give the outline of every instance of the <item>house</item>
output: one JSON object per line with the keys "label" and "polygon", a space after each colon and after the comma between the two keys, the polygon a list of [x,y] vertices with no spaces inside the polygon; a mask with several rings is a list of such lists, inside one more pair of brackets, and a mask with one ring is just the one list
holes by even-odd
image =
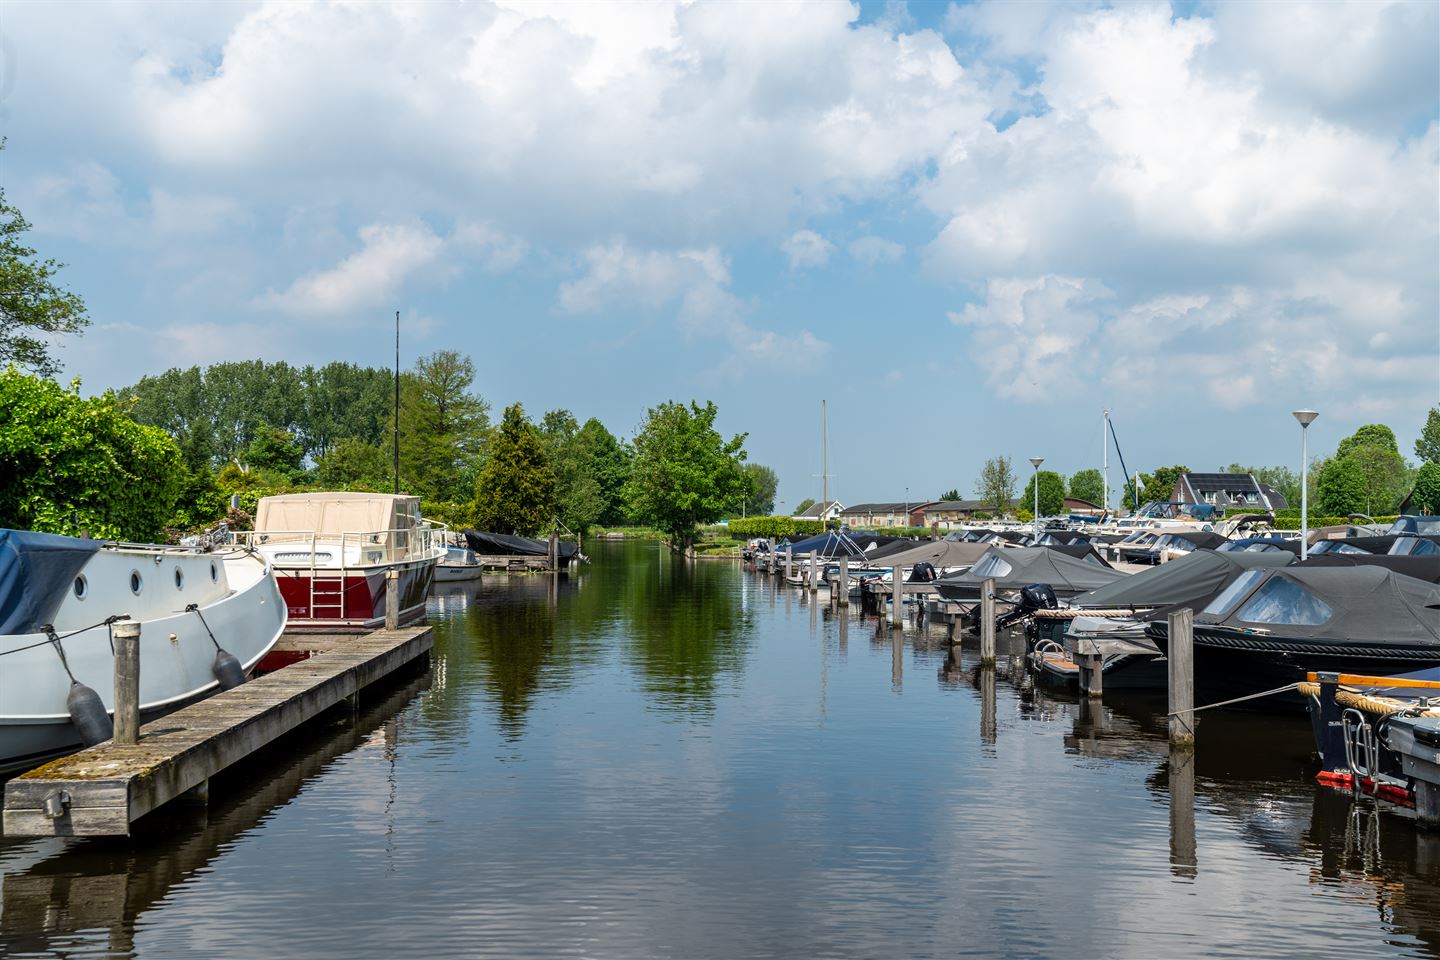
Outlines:
{"label": "house", "polygon": [[831,500],[823,504],[818,502],[795,514],[792,519],[805,520],[818,520],[827,522],[832,521],[841,515],[844,509],[843,505],[838,501]]}
{"label": "house", "polygon": [[[954,500],[952,501],[939,501],[923,505],[912,512],[912,517],[916,518],[915,526],[937,527],[941,529],[948,529],[952,526],[968,522],[978,514],[991,514],[992,508],[988,502],[979,500]],[[1016,502],[1012,500],[1006,512],[1013,512]]]}
{"label": "house", "polygon": [[1186,473],[1179,477],[1172,496],[1174,502],[1196,504],[1204,503],[1223,507],[1241,507],[1273,512],[1287,507],[1286,499],[1270,486],[1262,484],[1252,474]]}
{"label": "house", "polygon": [[1075,514],[1091,516],[1099,516],[1105,512],[1102,507],[1089,501],[1073,497],[1065,496],[1063,512],[1070,514]]}
{"label": "house", "polygon": [[898,527],[924,525],[925,510],[934,505],[934,501],[901,502],[863,503],[844,508],[839,515],[841,521],[852,527]]}

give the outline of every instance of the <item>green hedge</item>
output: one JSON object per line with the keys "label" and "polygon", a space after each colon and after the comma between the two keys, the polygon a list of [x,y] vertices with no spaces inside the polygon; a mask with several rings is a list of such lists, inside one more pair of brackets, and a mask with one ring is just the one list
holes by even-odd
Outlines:
{"label": "green hedge", "polygon": [[824,533],[824,523],[819,520],[799,520],[785,516],[761,516],[732,519],[728,526],[729,532],[734,536],[743,538],[764,537],[775,539],[790,536],[809,536]]}
{"label": "green hedge", "polygon": [[[1319,527],[1348,525],[1360,523],[1365,521],[1354,521],[1346,517],[1324,517],[1310,516],[1308,525],[1311,530]],[[1301,530],[1301,523],[1298,513],[1293,516],[1277,516],[1273,526],[1276,530]],[[1393,516],[1381,516],[1373,518],[1377,524],[1388,525],[1397,518]]]}

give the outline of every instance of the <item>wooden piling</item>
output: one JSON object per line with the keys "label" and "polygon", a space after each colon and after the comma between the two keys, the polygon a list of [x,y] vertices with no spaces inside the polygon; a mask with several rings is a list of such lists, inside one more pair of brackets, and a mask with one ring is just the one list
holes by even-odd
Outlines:
{"label": "wooden piling", "polygon": [[848,556],[842,556],[839,561],[838,606],[844,607],[848,606],[849,590],[849,572],[848,567],[849,561]]}
{"label": "wooden piling", "polygon": [[1186,608],[1169,615],[1167,656],[1169,680],[1169,738],[1172,746],[1183,749],[1193,748],[1195,732],[1193,658],[1193,631],[1194,613],[1192,609]]}
{"label": "wooden piling", "polygon": [[400,590],[400,571],[394,568],[386,570],[386,599],[385,630],[399,630],[399,619],[402,600]]}
{"label": "wooden piling", "polygon": [[784,573],[787,583],[793,575],[793,545],[787,543],[785,551],[785,556]]}
{"label": "wooden piling", "polygon": [[818,584],[823,568],[817,555],[813,551],[810,556],[810,564],[811,566],[809,588],[811,593],[814,594],[818,592]]}
{"label": "wooden piling", "polygon": [[[1102,678],[1103,670],[1103,657],[1092,652],[1083,652],[1077,643],[1075,654],[1075,661],[1079,668],[1079,676],[1080,692],[1092,699],[1098,699],[1102,697],[1103,684]],[[1081,643],[1089,645],[1090,641],[1081,641]]]}
{"label": "wooden piling", "polygon": [[996,623],[995,600],[996,580],[990,577],[981,584],[980,621],[981,656],[980,661],[982,667],[993,667],[996,662]]}
{"label": "wooden piling", "polygon": [[139,682],[140,678],[140,645],[141,624],[135,620],[117,621],[112,628],[115,654],[114,673],[114,711],[113,742],[122,745],[133,745],[138,743],[140,722]]}
{"label": "wooden piling", "polygon": [[903,573],[899,564],[894,564],[892,568],[892,607],[890,621],[894,626],[903,626],[904,618],[903,583]]}

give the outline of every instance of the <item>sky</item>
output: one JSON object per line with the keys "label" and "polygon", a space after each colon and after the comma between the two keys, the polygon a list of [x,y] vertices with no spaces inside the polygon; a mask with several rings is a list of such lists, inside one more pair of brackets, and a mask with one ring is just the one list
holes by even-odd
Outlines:
{"label": "sky", "polygon": [[1300,464],[1295,408],[1319,409],[1309,450],[1323,453],[1363,422],[1391,424],[1407,456],[1440,387],[1440,3],[1407,3],[669,3],[6,3],[0,23],[0,184],[33,224],[32,245],[67,264],[62,280],[86,299],[94,325],[59,349],[66,373],[92,393],[173,367],[255,357],[299,363],[392,363],[394,311],[401,311],[402,364],[440,348],[468,353],[494,412],[518,399],[534,417],[560,406],[631,436],[654,403],[714,399],[724,432],[748,432],[749,458],[777,469],[781,510],[821,493],[821,401],[828,403],[830,495],[846,503],[969,495],[988,456],[1039,457],[1064,474],[1100,465],[1102,410],[1109,408],[1128,467]]}

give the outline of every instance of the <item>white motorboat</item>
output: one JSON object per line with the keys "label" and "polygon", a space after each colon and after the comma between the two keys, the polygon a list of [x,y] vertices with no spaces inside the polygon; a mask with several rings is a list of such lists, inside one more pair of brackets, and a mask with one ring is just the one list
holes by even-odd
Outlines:
{"label": "white motorboat", "polygon": [[482,566],[474,552],[463,547],[448,547],[444,557],[436,563],[434,577],[434,583],[446,583],[468,581],[479,579],[482,572]]}
{"label": "white motorboat", "polygon": [[[272,565],[287,606],[291,630],[348,631],[372,630],[384,625],[389,604],[397,603],[399,622],[406,623],[422,617],[437,561],[445,555],[445,526],[421,518],[419,497],[361,492],[323,492],[266,497],[259,500],[254,531],[235,533],[237,542],[265,557]],[[394,582],[387,575],[397,573]]]}
{"label": "white motorboat", "polygon": [[110,629],[116,619],[140,621],[140,698],[142,721],[170,712],[220,690],[221,650],[235,659],[242,674],[249,672],[278,640],[286,625],[286,609],[267,560],[239,549],[217,550],[105,542],[0,529],[0,771],[24,768],[82,747],[83,713],[72,718],[70,695],[92,690],[88,720],[108,726],[114,693],[114,658]]}

